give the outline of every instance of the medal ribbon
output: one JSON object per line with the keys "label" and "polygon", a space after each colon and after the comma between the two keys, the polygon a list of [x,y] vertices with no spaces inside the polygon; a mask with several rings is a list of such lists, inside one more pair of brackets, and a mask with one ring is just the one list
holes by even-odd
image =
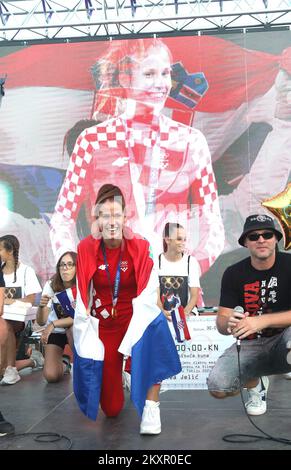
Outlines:
{"label": "medal ribbon", "polygon": [[123,241],[121,247],[119,260],[118,263],[115,277],[114,284],[112,284],[108,264],[105,246],[103,241],[102,239],[101,246],[102,252],[104,260],[105,268],[111,292],[112,300],[112,305],[111,314],[112,318],[116,318],[117,316],[116,306],[117,304],[120,284],[121,274],[121,261],[123,249]]}

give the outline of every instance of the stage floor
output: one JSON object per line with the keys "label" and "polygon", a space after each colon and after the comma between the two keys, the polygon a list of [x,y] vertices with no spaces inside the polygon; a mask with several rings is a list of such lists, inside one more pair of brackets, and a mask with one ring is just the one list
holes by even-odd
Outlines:
{"label": "stage floor", "polygon": [[[0,409],[7,420],[14,424],[16,433],[56,432],[72,439],[72,450],[105,450],[109,451],[138,450],[221,450],[225,449],[234,450],[256,449],[265,450],[291,449],[291,447],[278,442],[266,441],[244,444],[235,444],[224,442],[221,438],[226,434],[236,433],[251,434],[260,434],[251,425],[246,417],[239,396],[225,400],[217,400],[209,396],[206,390],[167,391],[161,394],[162,434],[155,436],[139,436],[139,417],[130,401],[127,391],[125,406],[119,417],[107,419],[100,410],[97,422],[93,422],[84,417],[78,408],[72,390],[72,376],[66,376],[62,382],[57,384],[47,384],[42,375],[42,371],[37,371],[22,378],[20,382],[12,386],[0,386],[1,402]],[[255,423],[265,431],[275,437],[291,438],[291,380],[287,380],[281,376],[272,376],[270,380],[268,399],[268,410],[265,415],[254,418]],[[64,449],[68,446],[65,440],[54,443],[35,443],[31,435],[16,437],[0,437],[0,450],[49,449]]]}

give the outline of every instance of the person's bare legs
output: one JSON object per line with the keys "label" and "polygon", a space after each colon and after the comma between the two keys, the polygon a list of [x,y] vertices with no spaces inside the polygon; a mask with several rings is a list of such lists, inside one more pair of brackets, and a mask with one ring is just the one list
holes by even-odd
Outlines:
{"label": "person's bare legs", "polygon": [[47,344],[45,347],[45,359],[43,371],[43,374],[46,380],[50,383],[58,382],[62,379],[66,367],[62,360],[63,354],[63,349],[55,344]]}
{"label": "person's bare legs", "polygon": [[159,402],[159,394],[161,386],[160,384],[154,384],[148,391],[147,396],[147,400],[151,400],[157,402]]}

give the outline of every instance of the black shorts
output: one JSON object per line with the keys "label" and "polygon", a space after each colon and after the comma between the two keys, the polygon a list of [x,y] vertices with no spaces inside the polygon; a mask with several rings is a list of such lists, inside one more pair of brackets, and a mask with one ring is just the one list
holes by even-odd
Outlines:
{"label": "black shorts", "polygon": [[10,320],[8,320],[9,324],[12,326],[13,330],[17,337],[18,336],[19,336],[22,331],[23,331],[25,327],[25,323],[20,321]]}
{"label": "black shorts", "polygon": [[47,345],[48,344],[53,344],[58,346],[64,350],[65,347],[67,343],[68,345],[67,335],[64,333],[51,333],[49,336]]}

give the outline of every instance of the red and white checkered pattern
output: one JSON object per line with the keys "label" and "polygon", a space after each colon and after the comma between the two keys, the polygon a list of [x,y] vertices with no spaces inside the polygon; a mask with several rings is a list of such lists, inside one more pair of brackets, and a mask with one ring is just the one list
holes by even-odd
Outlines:
{"label": "red and white checkered pattern", "polygon": [[[195,248],[194,253],[204,270],[212,264],[223,248],[224,236],[217,197],[216,183],[212,168],[210,153],[205,139],[201,132],[163,116],[159,117],[159,127],[152,128],[144,123],[139,126],[136,122],[128,121],[123,115],[85,130],[78,138],[55,209],[55,213],[51,220],[52,229],[51,236],[54,248],[61,245],[64,240],[69,241],[68,231],[73,229],[72,223],[76,219],[82,203],[89,198],[93,207],[98,189],[105,183],[115,183],[123,190],[127,202],[128,218],[131,225],[138,216],[133,185],[138,184],[146,201],[150,189],[149,184],[154,149],[160,153],[160,160],[158,171],[158,186],[155,190],[156,204],[163,208],[163,217],[157,217],[152,229],[161,234],[164,223],[169,212],[179,213],[182,206],[184,211],[191,203],[199,208],[199,243]],[[134,167],[137,181],[132,181],[132,167]]]}

